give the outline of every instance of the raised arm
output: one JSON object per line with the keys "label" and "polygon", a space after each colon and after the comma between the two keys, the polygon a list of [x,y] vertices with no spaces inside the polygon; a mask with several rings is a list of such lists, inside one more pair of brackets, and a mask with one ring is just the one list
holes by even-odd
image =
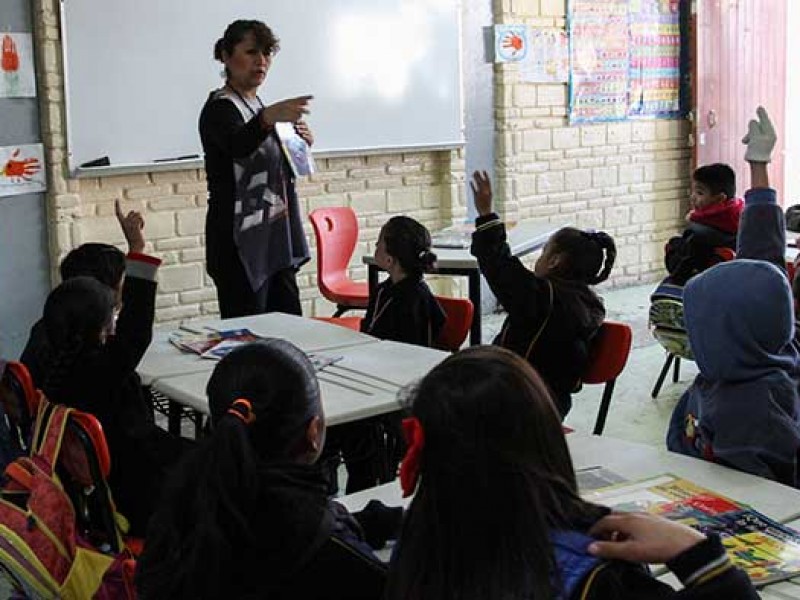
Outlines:
{"label": "raised arm", "polygon": [[785,271],[786,228],[784,214],[777,202],[776,192],[770,186],[767,164],[771,161],[771,154],[776,142],[775,130],[764,107],[759,107],[757,111],[758,121],[751,120],[748,127],[748,132],[741,141],[748,146],[745,157],[750,166],[751,178],[751,189],[745,194],[745,208],[742,215],[738,236],[737,258],[745,258],[769,261]]}

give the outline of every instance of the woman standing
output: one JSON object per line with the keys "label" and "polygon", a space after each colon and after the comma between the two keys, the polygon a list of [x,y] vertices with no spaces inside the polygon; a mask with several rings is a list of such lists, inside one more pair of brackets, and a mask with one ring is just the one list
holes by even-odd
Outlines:
{"label": "woman standing", "polygon": [[301,311],[296,275],[296,270],[310,258],[303,229],[292,171],[284,156],[275,128],[277,122],[294,122],[296,131],[311,146],[314,138],[301,117],[307,113],[311,96],[296,97],[265,106],[257,95],[279,47],[277,38],[263,22],[252,20],[237,20],[229,25],[214,47],[214,58],[225,65],[226,84],[209,95],[200,115],[199,129],[204,151],[208,190],[208,210],[206,220],[206,269],[215,283],[221,315],[226,318],[278,311],[300,315]]}

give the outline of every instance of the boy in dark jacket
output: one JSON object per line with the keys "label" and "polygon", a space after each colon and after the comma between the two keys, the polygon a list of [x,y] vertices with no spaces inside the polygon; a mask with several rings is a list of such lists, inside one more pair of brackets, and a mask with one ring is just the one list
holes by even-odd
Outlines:
{"label": "boy in dark jacket", "polygon": [[740,217],[743,207],[743,200],[735,198],[736,182],[735,174],[729,165],[717,163],[700,167],[693,173],[691,202],[693,207],[687,216],[688,225],[681,236],[673,237],[667,244],[665,251],[665,262],[672,283],[683,286],[689,278],[719,261],[714,254],[715,248],[724,247],[735,250]]}

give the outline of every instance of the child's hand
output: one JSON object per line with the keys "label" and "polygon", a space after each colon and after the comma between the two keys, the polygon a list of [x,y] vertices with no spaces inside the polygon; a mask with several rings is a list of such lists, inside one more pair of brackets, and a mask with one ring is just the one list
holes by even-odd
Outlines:
{"label": "child's hand", "polygon": [[145,242],[143,234],[144,220],[141,214],[137,211],[131,211],[126,215],[123,214],[119,200],[115,200],[115,212],[120,225],[129,247],[129,252],[134,253],[140,253],[144,252],[145,246]]}
{"label": "child's hand", "polygon": [[704,535],[685,525],[646,513],[612,513],[598,521],[588,533],[593,536],[608,541],[597,541],[590,544],[589,551],[593,555],[608,559],[661,564],[667,562],[705,539]]}
{"label": "child's hand", "polygon": [[776,132],[765,109],[760,105],[757,110],[758,121],[754,120],[750,120],[747,134],[743,137],[742,142],[747,145],[747,150],[745,156],[746,161],[752,163],[769,163],[771,159],[771,155],[777,140]]}
{"label": "child's hand", "polygon": [[480,216],[484,216],[492,212],[492,195],[491,182],[487,171],[475,171],[473,174],[473,179],[470,184],[473,194],[475,206],[477,211]]}

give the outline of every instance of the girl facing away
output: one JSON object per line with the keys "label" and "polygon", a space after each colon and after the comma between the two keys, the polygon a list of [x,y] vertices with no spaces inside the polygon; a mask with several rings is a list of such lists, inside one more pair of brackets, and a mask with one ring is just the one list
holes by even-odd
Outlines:
{"label": "girl facing away", "polygon": [[436,255],[431,252],[431,236],[427,229],[417,221],[407,216],[394,216],[381,229],[375,252],[375,263],[388,272],[389,278],[378,286],[370,299],[366,315],[362,322],[362,332],[384,339],[430,347],[434,345],[445,322],[445,314],[422,277],[435,265]]}
{"label": "girl facing away", "polygon": [[478,215],[471,251],[496,298],[508,314],[501,331],[492,343],[511,350],[527,360],[536,369],[552,392],[562,420],[572,407],[571,394],[580,390],[582,375],[587,367],[590,343],[605,318],[605,310],[601,300],[590,287],[607,280],[615,261],[616,251],[614,240],[605,232],[584,231],[570,227],[562,228],[551,237],[531,272],[511,252],[506,240],[505,226],[492,209],[492,192],[490,180],[486,172],[475,171],[471,185]]}
{"label": "girl facing away", "polygon": [[[318,599],[327,598],[380,599],[386,571],[364,542],[364,529],[342,506],[328,501],[326,481],[316,464],[325,440],[325,425],[317,377],[306,355],[284,339],[267,339],[238,348],[220,361],[206,386],[214,432],[177,467],[149,529],[144,550],[137,567],[137,587],[141,598],[267,598]],[[360,522],[374,526],[377,519],[365,519]]]}
{"label": "girl facing away", "polygon": [[[541,378],[521,357],[497,346],[480,346],[461,351],[436,366],[412,393],[409,407],[412,416],[403,423],[411,443],[401,470],[401,484],[406,495],[416,491],[405,518],[387,584],[387,600],[536,600],[590,600],[692,598],[754,599],[758,597],[745,574],[732,566],[717,536],[707,537],[683,525],[642,514],[612,514],[606,509],[583,501],[578,494],[574,469],[555,406]],[[665,562],[687,587],[679,592],[653,578],[642,565],[626,561]]]}

